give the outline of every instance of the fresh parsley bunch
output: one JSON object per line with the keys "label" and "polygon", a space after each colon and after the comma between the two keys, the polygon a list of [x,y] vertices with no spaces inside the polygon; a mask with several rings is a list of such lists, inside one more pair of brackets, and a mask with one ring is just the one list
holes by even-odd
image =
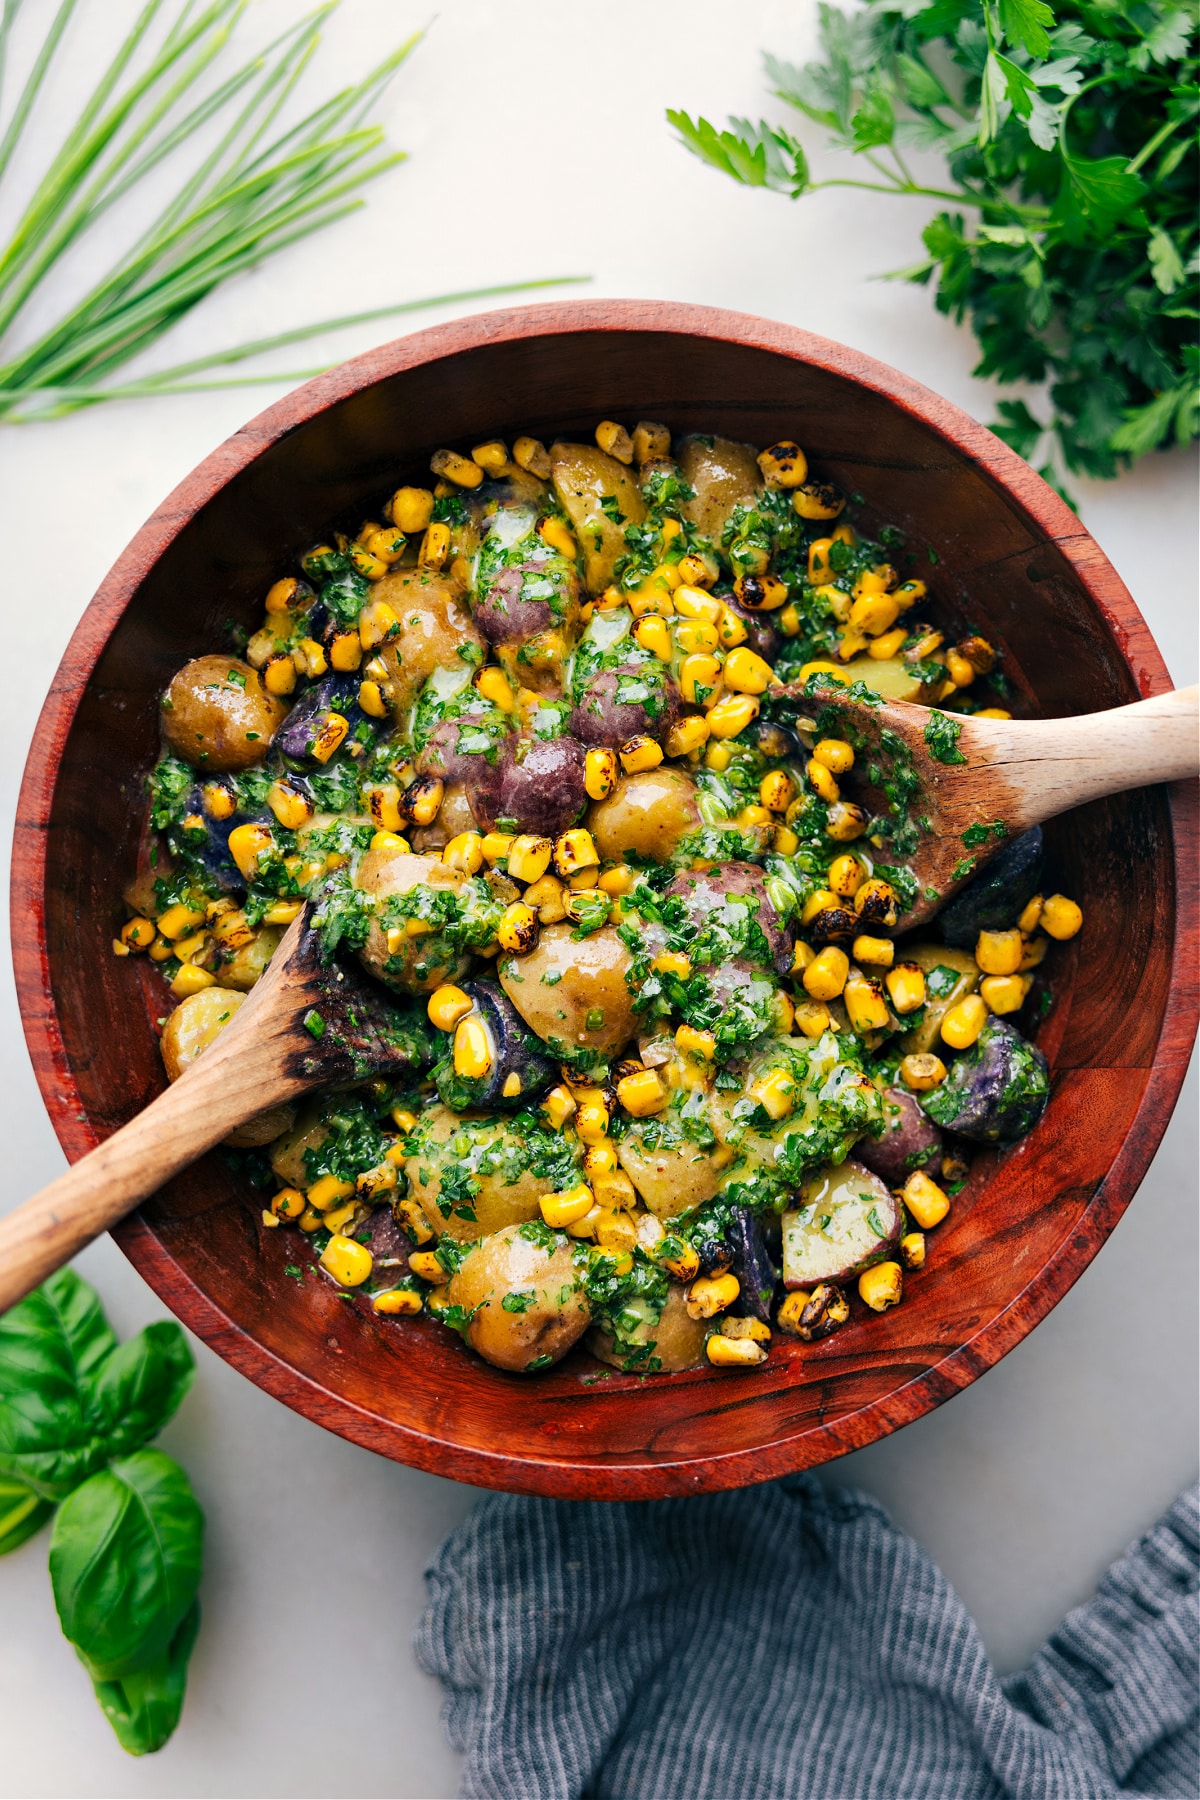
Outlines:
{"label": "fresh parsley bunch", "polygon": [[[1058,484],[1062,471],[1107,478],[1151,449],[1189,441],[1198,430],[1197,274],[1197,11],[1192,0],[1064,0],[1053,8],[1039,0],[868,0],[862,12],[820,6],[821,60],[801,67],[767,56],[766,69],[778,97],[830,131],[834,146],[863,158],[872,177],[813,180],[802,144],[783,127],[733,118],[727,132],[677,111],[667,116],[691,150],[738,181],[797,196],[826,186],[925,196],[948,203],[924,229],[928,260],[899,274],[912,281],[936,283],[936,305],[959,322],[968,316],[983,353],[974,373],[1007,383],[1047,384],[1049,414],[1039,418],[1023,398],[1001,401],[995,431],[1030,460],[1049,434],[1044,475]],[[946,186],[925,185],[904,160],[909,148],[941,151],[948,165]]]}
{"label": "fresh parsley bunch", "polygon": [[177,1726],[184,1698],[187,1665],[199,1625],[198,1595],[205,1519],[184,1472],[171,1458],[147,1445],[172,1416],[193,1380],[194,1362],[180,1327],[171,1320],[153,1324],[120,1345],[93,1289],[70,1269],[63,1269],[0,1319],[0,1554],[18,1547],[53,1517],[49,1556],[51,1581],[62,1628],[92,1680],[98,1700],[124,1749],[138,1755],[160,1749]]}

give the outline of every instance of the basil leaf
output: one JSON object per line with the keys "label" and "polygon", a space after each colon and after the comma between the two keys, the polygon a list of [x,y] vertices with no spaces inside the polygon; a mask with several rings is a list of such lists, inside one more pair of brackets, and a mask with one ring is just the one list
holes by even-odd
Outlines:
{"label": "basil leaf", "polygon": [[0,1556],[15,1549],[38,1531],[49,1519],[53,1511],[52,1504],[38,1496],[27,1484],[5,1476],[0,1476]]}
{"label": "basil leaf", "polygon": [[59,1271],[0,1319],[0,1473],[23,1481],[47,1500],[61,1500],[105,1461],[105,1424],[96,1409],[92,1391],[94,1377],[118,1343],[93,1290],[70,1268]]}
{"label": "basil leaf", "polygon": [[118,1456],[140,1448],[163,1428],[176,1411],[194,1379],[195,1363],[181,1328],[172,1320],[154,1323],[115,1350],[103,1366],[94,1388],[97,1408],[107,1423],[107,1456]]}
{"label": "basil leaf", "polygon": [[164,1745],[178,1725],[186,1689],[187,1664],[199,1629],[200,1611],[198,1602],[194,1601],[176,1632],[165,1655],[119,1680],[94,1681],[95,1694],[123,1749],[134,1756],[153,1753]]}
{"label": "basil leaf", "polygon": [[62,1503],[54,1523],[49,1559],[55,1601],[65,1635],[72,1641],[94,1681],[121,1679],[164,1656],[195,1597],[201,1573],[204,1517],[181,1467],[159,1450],[141,1449],[91,1477]]}

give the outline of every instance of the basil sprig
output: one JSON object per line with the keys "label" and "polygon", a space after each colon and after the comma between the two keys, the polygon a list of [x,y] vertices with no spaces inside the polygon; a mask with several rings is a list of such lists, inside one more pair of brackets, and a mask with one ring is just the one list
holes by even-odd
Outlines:
{"label": "basil sprig", "polygon": [[51,1581],[60,1622],[93,1682],[98,1700],[125,1750],[138,1756],[161,1748],[178,1724],[185,1692],[187,1663],[197,1630],[205,1518],[181,1467],[161,1451],[146,1447],[173,1415],[192,1382],[195,1364],[179,1325],[157,1322],[120,1345],[93,1289],[69,1268],[59,1272],[0,1320],[0,1554],[18,1547],[53,1516],[49,1558]]}

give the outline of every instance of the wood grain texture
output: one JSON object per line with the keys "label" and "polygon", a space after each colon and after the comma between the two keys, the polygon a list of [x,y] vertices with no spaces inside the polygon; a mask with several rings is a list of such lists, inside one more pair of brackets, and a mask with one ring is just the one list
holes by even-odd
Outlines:
{"label": "wood grain texture", "polygon": [[[193,472],[138,535],[100,589],[68,648],[40,722],[22,788],[13,873],[14,955],[27,1039],[46,1104],[69,1157],[78,1158],[134,1115],[163,1087],[155,1031],[165,992],[146,964],[111,958],[109,942],[142,819],[141,777],[156,752],[156,694],[183,660],[218,643],[225,619],[255,624],[266,586],[291,557],[337,524],[358,522],[400,480],[422,480],[436,445],[528,430],[543,438],[591,431],[599,417],[664,419],[674,430],[711,429],[763,443],[794,434],[819,473],[864,496],[865,528],[890,521],[905,529],[950,624],[1000,643],[1021,712],[1075,717],[1167,692],[1171,684],[1144,621],[1100,549],[1060,499],[1002,443],[947,402],[867,356],[779,324],[712,310],[644,301],[553,304],[478,316],[401,339],[311,382],[254,420]],[[1080,1275],[1134,1194],[1163,1133],[1185,1071],[1196,1023],[1197,899],[1195,783],[1094,801],[1048,826],[1049,881],[1080,899],[1089,920],[1082,936],[1056,953],[1056,1005],[1038,1037],[1052,1064],[1052,1102],[1035,1133],[1013,1153],[982,1159],[901,1308],[850,1324],[822,1345],[776,1344],[762,1372],[694,1372],[645,1382],[599,1369],[580,1352],[535,1381],[491,1371],[430,1320],[383,1321],[309,1277],[302,1289],[283,1275],[288,1234],[261,1228],[259,1206],[216,1155],[180,1174],[115,1233],[137,1267],[179,1316],[249,1378],[319,1423],[386,1455],[471,1483],[572,1497],[647,1498],[743,1485],[834,1458],[914,1419],[967,1385],[1026,1335]]]}

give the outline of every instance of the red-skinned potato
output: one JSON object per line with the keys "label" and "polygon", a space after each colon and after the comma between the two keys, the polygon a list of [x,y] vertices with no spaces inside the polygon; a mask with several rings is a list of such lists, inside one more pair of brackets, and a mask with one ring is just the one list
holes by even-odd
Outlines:
{"label": "red-skinned potato", "polygon": [[170,749],[184,761],[205,772],[234,772],[261,764],[286,713],[283,703],[265,690],[258,671],[236,657],[210,655],[193,659],[173,677],[162,702],[163,734]]}

